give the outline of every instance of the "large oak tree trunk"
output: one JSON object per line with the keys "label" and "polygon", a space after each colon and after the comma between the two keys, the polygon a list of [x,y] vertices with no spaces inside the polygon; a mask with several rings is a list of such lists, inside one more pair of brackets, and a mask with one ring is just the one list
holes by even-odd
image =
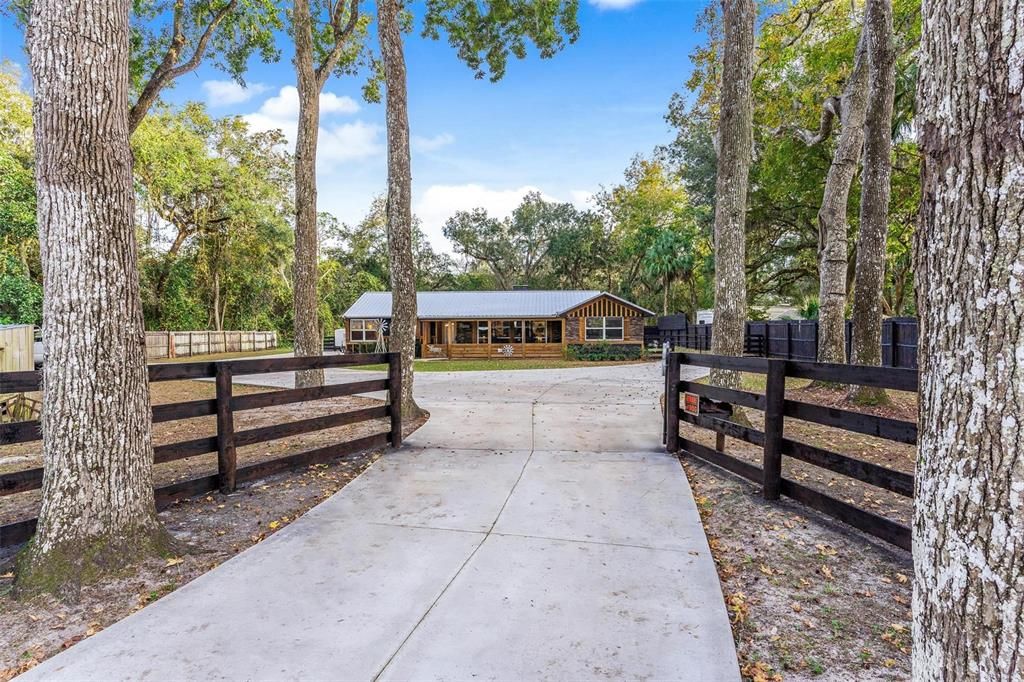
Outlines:
{"label": "large oak tree trunk", "polygon": [[[321,355],[323,339],[318,316],[318,296],[319,250],[317,226],[317,194],[316,161],[319,121],[319,97],[321,88],[313,64],[312,25],[308,0],[295,0],[292,16],[296,51],[295,60],[299,106],[295,155],[295,243],[293,304],[294,308],[294,355],[305,357]],[[295,384],[297,388],[323,386],[324,374],[322,369],[296,371]]]}
{"label": "large oak tree trunk", "polygon": [[862,29],[862,33],[855,52],[853,67],[840,101],[840,113],[841,131],[827,176],[821,206],[818,213],[819,243],[819,343],[817,357],[818,362],[844,363],[846,359],[845,326],[847,297],[848,257],[848,230],[847,211],[850,189],[858,167],[864,142],[864,129],[868,91],[868,69],[866,53],[866,29]]}
{"label": "large oak tree trunk", "polygon": [[151,419],[134,226],[134,204],[128,122],[129,3],[123,0],[72,1],[36,0],[32,5],[28,40],[34,87],[34,126],[40,250],[43,270],[46,355],[43,373],[43,492],[37,532],[20,560],[19,591],[49,590],[74,595],[81,583],[162,548],[167,538],[156,518],[152,481]]}
{"label": "large oak tree trunk", "polygon": [[1022,98],[1024,1],[927,0],[923,5],[917,128],[922,152],[922,201],[916,243],[916,295],[921,324],[919,446],[916,477],[914,532],[913,669],[916,680],[1019,680],[1024,672],[1024,139]]}
{"label": "large oak tree trunk", "polygon": [[[891,134],[895,79],[895,50],[893,34],[893,17],[891,0],[868,0],[865,9],[865,26],[869,67],[869,89],[866,119],[859,229],[854,285],[851,361],[855,364],[881,365],[882,302],[885,272],[890,188],[892,141]],[[885,392],[880,389],[857,387],[852,393],[858,402],[874,403],[886,401]]]}
{"label": "large oak tree trunk", "polygon": [[[718,126],[718,154],[714,235],[715,243],[715,307],[712,352],[716,354],[738,356],[743,354],[747,305],[745,267],[745,217],[749,170],[752,158],[753,132],[752,124],[753,108],[752,92],[755,8],[754,0],[723,0],[724,46],[720,110]],[[717,386],[739,388],[739,374],[734,371],[713,370],[711,379]]]}
{"label": "large oak tree trunk", "polygon": [[416,272],[412,249],[411,175],[410,140],[408,117],[406,72],[401,33],[400,17],[403,7],[401,0],[377,0],[378,32],[386,85],[386,121],[388,152],[388,185],[386,213],[392,296],[392,314],[390,326],[390,350],[402,354],[402,413],[404,418],[413,418],[421,412],[413,397],[414,362],[417,321]]}

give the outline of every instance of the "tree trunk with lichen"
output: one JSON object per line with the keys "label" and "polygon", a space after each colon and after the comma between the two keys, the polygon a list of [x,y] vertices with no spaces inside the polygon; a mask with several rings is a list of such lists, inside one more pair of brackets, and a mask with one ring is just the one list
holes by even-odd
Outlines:
{"label": "tree trunk with lichen", "polygon": [[[893,31],[893,14],[891,0],[868,0],[865,7],[865,30],[867,38],[869,90],[866,118],[859,228],[854,283],[852,326],[851,363],[876,366],[881,364],[882,305],[886,260],[892,148],[892,119],[895,79],[895,49]],[[850,397],[856,402],[863,404],[879,404],[889,402],[884,389],[869,387],[852,387]]]}
{"label": "tree trunk with lichen", "polygon": [[864,129],[868,92],[868,69],[866,52],[866,30],[863,29],[855,54],[853,67],[839,104],[841,131],[827,176],[821,206],[817,215],[819,234],[819,340],[817,356],[819,362],[842,363],[846,361],[845,327],[847,296],[848,256],[848,232],[847,209],[850,189],[858,168],[864,141]]}
{"label": "tree trunk with lichen", "polygon": [[43,490],[37,532],[20,557],[16,587],[20,594],[48,591],[74,597],[82,584],[168,547],[168,537],[157,520],[152,485],[153,456],[144,328],[139,288],[131,156],[128,125],[129,49],[129,3],[113,0],[78,3],[37,0],[32,4],[28,40],[33,83],[38,225],[43,274],[46,357],[43,372]]}
{"label": "tree trunk with lichen", "polygon": [[[744,337],[747,308],[745,258],[745,218],[749,171],[752,158],[753,136],[753,105],[752,92],[755,8],[754,0],[722,0],[724,39],[720,110],[717,135],[718,149],[714,235],[715,243],[715,297],[712,353],[740,357],[744,350]],[[740,373],[729,370],[712,370],[711,381],[716,385],[729,388],[739,388]]]}
{"label": "tree trunk with lichen", "polygon": [[923,4],[917,127],[922,155],[922,201],[916,241],[916,295],[920,321],[920,407],[913,543],[915,570],[912,665],[916,680],[1015,680],[1024,675],[1024,148],[1022,82],[1024,71],[1024,1],[994,3],[983,0],[927,1]]}
{"label": "tree trunk with lichen", "polygon": [[413,419],[421,412],[413,397],[414,365],[417,319],[416,272],[412,249],[411,172],[410,139],[408,118],[406,70],[402,42],[400,14],[404,9],[401,0],[377,0],[378,30],[386,86],[386,121],[388,152],[388,185],[386,213],[392,299],[392,313],[390,325],[389,351],[402,353],[402,413],[404,418]]}
{"label": "tree trunk with lichen", "polygon": [[[294,165],[295,169],[295,242],[293,303],[294,309],[294,352],[297,357],[321,356],[323,339],[318,313],[318,300],[319,248],[317,226],[317,194],[316,161],[318,137],[320,87],[313,64],[312,24],[308,0],[295,0],[292,14],[299,107]],[[295,384],[297,388],[323,386],[324,374],[322,369],[296,371]]]}

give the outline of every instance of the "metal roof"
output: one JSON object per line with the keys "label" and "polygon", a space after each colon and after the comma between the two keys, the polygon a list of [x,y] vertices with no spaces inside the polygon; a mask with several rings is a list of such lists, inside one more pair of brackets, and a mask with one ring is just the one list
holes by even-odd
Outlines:
{"label": "metal roof", "polygon": [[[419,319],[490,318],[529,318],[556,317],[591,300],[607,294],[594,290],[514,290],[510,291],[445,291],[417,293],[417,310]],[[371,319],[385,319],[391,317],[391,292],[365,292],[345,313],[344,318]],[[653,317],[654,313],[618,297],[610,296]]]}

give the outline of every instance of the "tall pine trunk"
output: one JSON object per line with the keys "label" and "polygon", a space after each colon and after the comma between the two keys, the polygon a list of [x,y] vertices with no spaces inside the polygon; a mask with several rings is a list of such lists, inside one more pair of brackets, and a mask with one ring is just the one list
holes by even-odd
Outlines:
{"label": "tall pine trunk", "polygon": [[400,21],[403,4],[402,0],[377,0],[378,32],[385,78],[386,96],[386,121],[388,152],[388,185],[386,214],[392,297],[392,313],[389,338],[391,351],[400,352],[402,357],[402,413],[405,418],[413,418],[421,412],[413,397],[414,364],[417,320],[416,271],[412,248],[411,173],[410,140],[408,117],[406,72]]}
{"label": "tall pine trunk", "polygon": [[[869,67],[869,89],[866,119],[859,229],[854,284],[851,361],[855,364],[881,365],[882,302],[885,272],[892,147],[892,117],[895,81],[895,54],[892,6],[891,0],[868,0],[865,9],[865,26]],[[888,401],[883,390],[867,387],[856,387],[851,396],[860,403],[876,403]]]}
{"label": "tall pine trunk", "polygon": [[75,595],[81,584],[163,548],[167,538],[156,518],[152,481],[151,418],[134,226],[134,203],[128,121],[129,53],[129,2],[122,0],[71,1],[38,0],[32,3],[28,40],[33,81],[38,225],[43,272],[46,355],[43,373],[43,446],[44,472],[42,502],[36,534],[20,559],[17,588],[24,593],[45,590]]}
{"label": "tall pine trunk", "polygon": [[[716,354],[738,356],[743,355],[745,323],[747,314],[745,263],[745,218],[749,171],[752,159],[753,131],[752,125],[753,107],[752,93],[755,5],[754,0],[723,0],[724,46],[720,110],[717,135],[719,151],[718,155],[714,233],[715,245],[715,304],[712,352]],[[739,375],[736,371],[712,370],[712,382],[722,387],[739,388]]]}
{"label": "tall pine trunk", "polygon": [[862,31],[855,53],[853,67],[840,101],[840,116],[841,130],[826,179],[821,206],[817,216],[819,232],[819,341],[817,357],[818,362],[844,363],[846,359],[845,327],[847,295],[848,259],[848,230],[847,211],[850,189],[858,168],[864,141],[864,129],[868,92],[868,71],[865,27]]}
{"label": "tall pine trunk", "polygon": [[916,294],[921,326],[919,445],[916,478],[914,531],[913,670],[917,680],[1019,680],[1024,672],[1024,142],[1022,94],[1024,15],[1023,0],[927,0],[923,4],[917,127],[922,154],[922,200],[916,243]]}
{"label": "tall pine trunk", "polygon": [[[295,242],[293,303],[294,307],[294,351],[296,356],[308,357],[321,355],[323,339],[318,316],[318,280],[319,248],[317,226],[317,193],[316,162],[319,121],[319,99],[321,88],[313,63],[314,53],[309,0],[295,0],[292,14],[299,107],[294,165],[295,171]],[[296,371],[295,384],[297,388],[323,386],[324,374],[322,369]]]}

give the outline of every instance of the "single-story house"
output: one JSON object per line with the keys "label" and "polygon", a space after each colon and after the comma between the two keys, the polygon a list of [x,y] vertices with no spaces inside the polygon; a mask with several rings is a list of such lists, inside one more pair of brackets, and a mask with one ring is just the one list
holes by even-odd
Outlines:
{"label": "single-story house", "polygon": [[[644,319],[656,313],[614,295],[594,290],[514,290],[510,291],[445,291],[417,293],[418,328],[417,335],[422,357],[473,358],[527,357],[536,358],[562,357],[569,347],[600,343],[640,348],[643,343]],[[372,350],[380,333],[386,336],[391,310],[391,292],[366,292],[344,314],[347,348],[354,351]]]}

